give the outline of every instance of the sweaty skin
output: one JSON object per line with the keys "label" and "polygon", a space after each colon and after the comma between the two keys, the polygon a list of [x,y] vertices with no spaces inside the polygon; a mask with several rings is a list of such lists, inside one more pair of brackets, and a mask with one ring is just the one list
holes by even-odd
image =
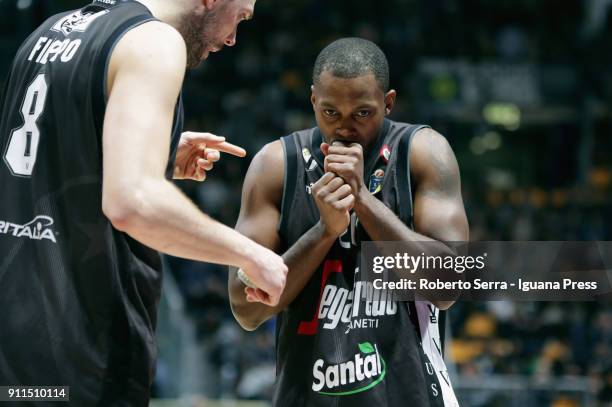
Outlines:
{"label": "sweaty skin", "polygon": [[[237,280],[235,270],[229,274],[230,299],[234,315],[244,329],[255,330],[260,324],[285,309],[303,289],[338,237],[349,226],[349,210],[354,209],[360,222],[374,241],[401,241],[410,245],[418,252],[431,250],[433,242],[439,242],[437,251],[453,253],[443,242],[468,240],[468,225],[461,197],[459,170],[454,154],[444,137],[430,129],[419,130],[413,138],[410,153],[411,173],[414,186],[414,231],[410,229],[388,208],[368,192],[363,180],[363,145],[370,146],[377,136],[384,118],[391,110],[395,97],[394,90],[384,94],[377,85],[372,75],[350,79],[339,79],[324,72],[320,86],[313,87],[313,105],[319,126],[327,142],[321,145],[325,158],[325,174],[313,188],[313,195],[320,212],[320,221],[282,255],[289,270],[285,289],[277,306],[271,307],[249,301],[257,301],[257,292]],[[284,170],[284,152],[280,141],[275,141],[264,147],[254,158],[246,177],[243,189],[241,212],[235,230],[277,252],[282,245],[277,230],[283,192]],[[452,305],[453,301],[431,301],[439,308],[446,309]],[[335,140],[342,141],[349,146],[328,145]],[[425,250],[420,242],[430,242]],[[245,289],[249,296],[244,297]]]}

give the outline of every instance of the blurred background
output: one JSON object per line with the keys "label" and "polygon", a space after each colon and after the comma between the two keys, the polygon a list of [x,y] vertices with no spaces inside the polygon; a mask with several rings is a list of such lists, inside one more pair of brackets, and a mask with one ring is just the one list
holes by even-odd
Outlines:
{"label": "blurred background", "polygon": [[[252,156],[265,144],[291,132],[315,125],[309,101],[312,65],[319,51],[336,38],[356,35],[377,42],[389,57],[392,87],[399,92],[393,120],[428,124],[448,138],[457,156],[462,173],[463,195],[470,223],[472,240],[612,240],[612,68],[612,0],[426,0],[388,0],[375,2],[362,0],[259,0],[254,20],[240,26],[237,46],[213,55],[201,68],[188,74],[184,90],[187,130],[207,131],[226,136],[232,142],[246,147],[250,154],[246,159],[225,157],[202,185],[181,182],[180,187],[206,212],[232,227],[238,216],[242,180]],[[600,303],[523,303],[501,302],[457,303],[449,313],[448,364],[462,406],[612,406],[612,306]],[[260,400],[253,405],[267,406],[274,381],[274,320],[252,333],[244,332],[233,320],[228,304],[225,268],[168,258],[158,330],[160,354],[154,392],[158,406],[193,406],[230,405],[251,405],[231,400]],[[61,10],[83,6],[85,2],[64,0],[0,0],[0,69],[2,81],[18,45],[45,18]]]}

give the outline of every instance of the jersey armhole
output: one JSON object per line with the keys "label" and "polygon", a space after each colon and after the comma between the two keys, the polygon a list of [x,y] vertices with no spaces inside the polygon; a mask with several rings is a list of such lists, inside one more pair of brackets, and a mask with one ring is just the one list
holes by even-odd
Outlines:
{"label": "jersey armhole", "polygon": [[296,159],[297,151],[294,138],[291,136],[286,136],[281,138],[281,144],[283,148],[284,156],[284,166],[285,170],[283,184],[283,191],[281,205],[280,220],[277,229],[279,235],[286,237],[288,219],[287,214],[290,210],[296,187],[295,182],[289,182],[288,180],[294,179],[297,171]]}

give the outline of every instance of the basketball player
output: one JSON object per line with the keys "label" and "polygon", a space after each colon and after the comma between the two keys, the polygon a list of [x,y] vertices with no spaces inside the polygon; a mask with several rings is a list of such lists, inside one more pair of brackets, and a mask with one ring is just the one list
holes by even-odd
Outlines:
{"label": "basketball player", "polygon": [[181,139],[182,111],[180,92],[186,67],[194,67],[211,53],[235,44],[237,24],[252,17],[256,0],[96,0],[86,7],[53,16],[31,34],[17,52],[4,91],[0,121],[0,187],[0,275],[2,322],[0,330],[0,385],[70,386],[70,400],[74,406],[147,406],[155,365],[154,331],[161,286],[161,263],[157,251],[195,260],[235,265],[266,291],[265,303],[276,305],[284,286],[286,269],[281,257],[201,213],[164,175],[202,181],[222,152],[243,156],[245,151],[209,133],[184,133]]}
{"label": "basketball player", "polygon": [[320,53],[315,64],[311,99],[318,127],[299,131],[267,145],[256,155],[246,176],[237,230],[283,255],[289,270],[286,288],[278,305],[271,307],[259,303],[261,291],[247,286],[234,273],[230,273],[231,303],[235,317],[245,329],[251,330],[277,314],[277,385],[274,397],[274,406],[458,406],[442,357],[439,327],[440,309],[447,309],[453,302],[396,302],[385,296],[366,297],[363,281],[357,276],[360,240],[400,241],[419,254],[424,250],[422,242],[442,246],[444,241],[464,241],[468,239],[468,226],[462,201],[458,166],[453,153],[445,138],[427,126],[394,122],[385,118],[394,106],[396,92],[390,89],[387,58],[375,44],[361,39],[349,38],[335,41]]}

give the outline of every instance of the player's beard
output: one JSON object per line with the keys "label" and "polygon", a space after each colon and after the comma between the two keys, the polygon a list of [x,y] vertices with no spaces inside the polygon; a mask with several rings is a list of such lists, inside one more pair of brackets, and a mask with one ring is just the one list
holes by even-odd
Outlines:
{"label": "player's beard", "polygon": [[218,43],[214,37],[220,32],[220,26],[219,17],[223,6],[220,8],[207,12],[203,15],[199,14],[195,12],[191,12],[185,16],[179,30],[185,40],[187,48],[187,68],[190,69],[196,68],[201,62],[205,50],[215,48],[219,49],[224,45]]}

